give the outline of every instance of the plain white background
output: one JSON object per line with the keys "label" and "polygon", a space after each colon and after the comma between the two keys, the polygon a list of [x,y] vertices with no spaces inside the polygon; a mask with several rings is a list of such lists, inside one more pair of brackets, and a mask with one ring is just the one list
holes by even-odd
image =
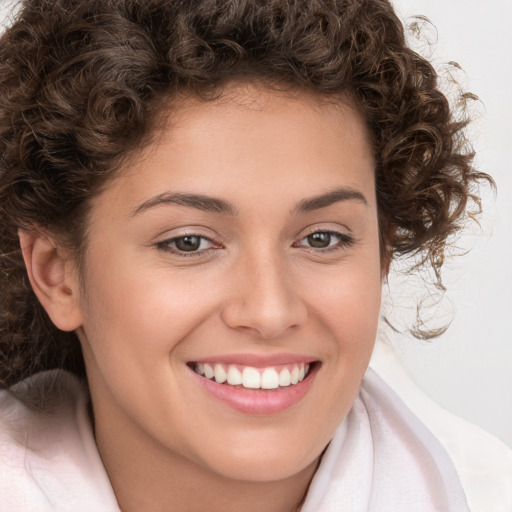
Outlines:
{"label": "plain white background", "polygon": [[[435,313],[441,321],[453,315],[452,325],[443,336],[428,343],[416,341],[409,336],[387,333],[404,365],[417,384],[439,403],[458,415],[479,425],[512,446],[512,129],[512,0],[394,0],[395,5],[405,24],[412,21],[408,16],[425,14],[437,29],[437,44],[433,47],[421,46],[422,53],[429,54],[436,67],[443,72],[448,61],[456,61],[465,71],[455,75],[463,86],[480,97],[482,104],[476,108],[477,119],[471,130],[473,145],[477,152],[476,166],[492,175],[497,184],[497,196],[486,194],[481,229],[475,227],[456,243],[461,249],[472,249],[467,255],[450,261],[444,279],[448,289],[442,308]],[[415,282],[399,300],[393,300],[394,310],[407,307],[407,297],[419,293]],[[428,27],[425,32],[431,40],[436,39],[436,31]],[[391,297],[395,293],[391,279]]]}
{"label": "plain white background", "polygon": [[[512,153],[511,149],[512,97],[512,0],[396,0],[395,4],[405,21],[407,16],[422,14],[428,16],[438,30],[437,36],[430,28],[426,32],[431,40],[438,39],[435,47],[422,46],[422,51],[429,54],[440,70],[447,61],[457,61],[464,69],[467,75],[457,75],[464,85],[481,98],[483,105],[479,110],[479,118],[473,128],[473,142],[478,153],[477,166],[492,174],[499,186],[496,200],[489,194],[484,203],[486,211],[481,228],[459,240],[458,246],[472,249],[468,255],[451,261],[445,277],[448,293],[442,309],[435,312],[440,323],[453,315],[452,326],[442,337],[429,343],[420,342],[407,335],[399,335],[386,331],[387,335],[414,380],[437,402],[459,415],[481,426],[512,446]],[[396,280],[392,278],[389,286],[394,313],[411,314],[415,296],[422,295],[421,282],[407,279],[399,297],[397,293]],[[4,5],[0,5],[0,20]]]}

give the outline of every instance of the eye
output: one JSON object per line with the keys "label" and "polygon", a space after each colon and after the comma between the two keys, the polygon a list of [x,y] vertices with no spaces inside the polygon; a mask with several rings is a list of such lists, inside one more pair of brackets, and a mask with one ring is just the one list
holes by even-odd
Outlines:
{"label": "eye", "polygon": [[311,247],[316,248],[325,248],[331,246],[331,243],[337,239],[329,232],[318,232],[307,236],[305,239]]}
{"label": "eye", "polygon": [[346,246],[351,245],[353,241],[352,237],[342,233],[331,231],[317,231],[308,235],[295,244],[295,246],[305,246],[316,250],[340,248]]}
{"label": "eye", "polygon": [[172,238],[158,243],[157,248],[165,250],[178,254],[185,255],[191,255],[201,253],[217,246],[215,242],[205,236],[190,234]]}

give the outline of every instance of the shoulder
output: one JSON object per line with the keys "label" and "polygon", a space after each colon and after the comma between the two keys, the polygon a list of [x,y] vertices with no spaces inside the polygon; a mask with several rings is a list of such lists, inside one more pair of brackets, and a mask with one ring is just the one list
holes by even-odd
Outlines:
{"label": "shoulder", "polygon": [[88,393],[83,383],[69,373],[60,371],[51,371],[36,375],[8,390],[0,390],[0,493],[1,497],[0,512],[12,512],[20,510],[57,511],[71,510],[82,511],[118,511],[113,494],[95,444],[88,412]]}
{"label": "shoulder", "polygon": [[35,375],[17,384],[9,389],[0,390],[0,440],[4,448],[9,445],[21,447],[25,450],[33,448],[37,450],[40,439],[48,437],[48,431],[56,429],[61,434],[61,430],[67,426],[65,420],[71,420],[75,415],[76,408],[81,406],[85,401],[86,392],[80,382],[68,372],[50,371]]}
{"label": "shoulder", "polygon": [[482,429],[458,417],[439,406],[417,387],[401,365],[391,348],[378,342],[372,363],[372,367],[410,409],[435,436],[451,458],[465,491],[469,506],[472,512],[510,512],[512,508],[512,450],[499,440]]}

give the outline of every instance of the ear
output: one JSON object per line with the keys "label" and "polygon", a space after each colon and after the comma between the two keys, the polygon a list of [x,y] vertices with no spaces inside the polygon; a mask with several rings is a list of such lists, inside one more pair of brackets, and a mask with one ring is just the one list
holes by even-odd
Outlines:
{"label": "ear", "polygon": [[56,327],[64,331],[73,331],[82,325],[82,317],[79,300],[79,280],[73,261],[68,257],[63,249],[59,247],[49,235],[42,231],[36,230],[32,231],[20,230],[19,235],[21,248],[30,283],[35,293],[43,307]]}

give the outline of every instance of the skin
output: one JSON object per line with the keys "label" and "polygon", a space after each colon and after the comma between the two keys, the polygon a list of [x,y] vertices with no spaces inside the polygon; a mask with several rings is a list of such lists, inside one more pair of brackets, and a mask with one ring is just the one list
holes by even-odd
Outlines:
{"label": "skin", "polygon": [[[94,200],[89,220],[83,287],[73,263],[49,249],[51,242],[39,236],[21,238],[32,284],[56,325],[77,331],[83,348],[94,411],[95,433],[98,447],[122,510],[209,512],[252,511],[294,511],[302,499],[326,445],[353,403],[373,349],[379,313],[382,276],[374,179],[374,163],[363,119],[348,101],[334,104],[305,93],[285,94],[268,91],[256,85],[230,86],[215,103],[189,99],[172,108],[171,119],[148,149],[121,172]],[[299,354],[314,357],[318,370],[308,392],[298,403],[275,415],[246,414],[228,407],[203,390],[187,362],[233,354]],[[162,194],[201,194],[230,203],[231,212],[211,212],[194,206],[161,201]],[[202,236],[200,249],[185,253],[178,250],[186,235]],[[320,233],[326,247],[312,247],[311,233]],[[310,200],[323,195],[323,202]]]}

